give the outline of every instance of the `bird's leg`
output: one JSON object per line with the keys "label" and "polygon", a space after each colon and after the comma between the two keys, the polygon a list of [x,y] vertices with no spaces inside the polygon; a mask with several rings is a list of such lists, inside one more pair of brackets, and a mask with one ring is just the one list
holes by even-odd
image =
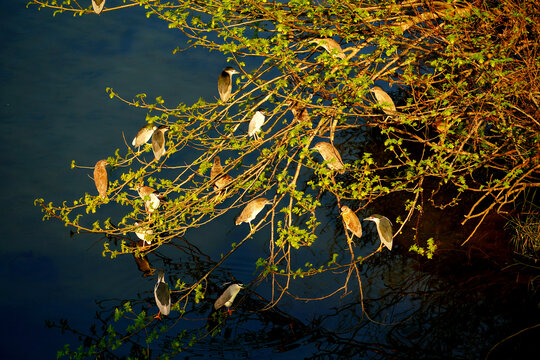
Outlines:
{"label": "bird's leg", "polygon": [[354,234],[350,234],[352,235],[349,237],[349,233],[347,229],[345,227],[345,233],[347,238],[347,242],[348,248],[343,249],[345,250],[350,249],[352,252],[352,246],[356,246],[353,240],[354,236]]}
{"label": "bird's leg", "polygon": [[250,227],[250,232],[253,232],[253,230],[252,226],[250,222],[248,222],[248,223]]}
{"label": "bird's leg", "polygon": [[377,250],[376,252],[378,252],[382,251],[383,247],[383,246],[382,242],[381,244]]}
{"label": "bird's leg", "polygon": [[157,315],[154,316],[154,319],[158,319],[161,320],[160,313],[161,315],[161,311],[159,311]]}

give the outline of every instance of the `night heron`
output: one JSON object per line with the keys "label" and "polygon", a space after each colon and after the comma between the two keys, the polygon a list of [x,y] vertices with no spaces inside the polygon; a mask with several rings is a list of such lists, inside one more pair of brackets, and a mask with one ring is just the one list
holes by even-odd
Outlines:
{"label": "night heron", "polygon": [[158,280],[154,288],[154,294],[156,303],[159,309],[159,313],[153,318],[161,319],[160,314],[162,314],[166,316],[169,315],[171,306],[171,300],[169,287],[164,278],[165,274],[163,269],[158,269]]}
{"label": "night heron", "polygon": [[380,105],[384,113],[388,115],[395,115],[396,113],[396,108],[394,103],[391,97],[381,88],[377,86],[372,87],[370,90],[374,95],[376,99],[378,104]]}
{"label": "night heron", "polygon": [[232,76],[235,74],[239,74],[239,72],[232,67],[226,67],[221,73],[218,78],[218,89],[221,100],[224,102],[228,101],[231,96],[232,88]]}
{"label": "night heron", "polygon": [[333,57],[337,57],[341,59],[345,59],[345,54],[341,47],[334,39],[330,38],[323,38],[319,39],[314,39],[308,42],[310,43],[314,43],[322,47]]}
{"label": "night heron", "polygon": [[92,3],[93,9],[96,14],[100,14],[102,11],[105,4],[105,0],[92,0]]}
{"label": "night heron", "polygon": [[137,265],[138,269],[138,270],[142,272],[142,277],[146,277],[154,275],[155,269],[152,268],[147,256],[140,253],[138,254],[132,253],[134,259]]}
{"label": "night heron", "polygon": [[302,123],[307,123],[311,125],[311,121],[307,108],[296,104],[290,107],[290,109],[293,114],[294,118],[294,120],[299,122]]}
{"label": "night heron", "polygon": [[219,156],[215,156],[213,162],[213,166],[212,166],[210,175],[211,179],[212,180],[220,176],[222,176],[214,182],[214,189],[217,190],[221,189],[225,187],[233,181],[233,179],[230,175],[226,174],[222,175],[224,171],[220,161],[220,157]]}
{"label": "night heron", "polygon": [[344,164],[338,151],[332,144],[324,142],[319,142],[313,147],[320,153],[323,158],[327,163],[328,167],[333,170],[335,170],[342,175],[345,171],[343,168]]}
{"label": "night heron", "polygon": [[375,214],[369,217],[364,219],[364,221],[366,220],[375,222],[377,230],[381,243],[380,250],[384,244],[390,251],[392,248],[393,241],[392,224],[389,219],[381,215]]}
{"label": "night heron", "polygon": [[149,186],[145,186],[139,185],[136,190],[141,198],[145,203],[145,207],[147,212],[152,212],[157,209],[160,205],[160,196],[159,192]]}
{"label": "night heron", "polygon": [[257,133],[261,131],[261,127],[262,127],[265,121],[265,114],[264,110],[260,109],[255,112],[249,124],[248,132],[248,136],[258,138]]}
{"label": "night heron", "polygon": [[149,228],[146,226],[139,226],[139,222],[135,222],[134,225],[138,227],[135,231],[136,236],[147,244],[150,245],[153,237],[153,230]]}
{"label": "night heron", "polygon": [[107,196],[108,182],[107,169],[106,171],[107,160],[99,160],[95,165],[93,174],[96,187],[101,198],[105,199]]}
{"label": "night heron", "polygon": [[[341,214],[344,222],[346,226],[346,229],[350,230],[356,237],[361,238],[362,234],[362,229],[360,221],[356,214],[350,208],[346,206],[342,206],[341,209]],[[352,237],[351,240],[352,242]]]}
{"label": "night heron", "polygon": [[134,138],[132,142],[132,146],[137,147],[137,148],[143,145],[149,141],[157,127],[151,124],[147,124],[140,129]]}
{"label": "night heron", "polygon": [[152,145],[152,149],[156,160],[159,161],[159,160],[165,153],[165,137],[164,132],[168,131],[168,127],[163,125],[159,127],[153,132],[151,139]]}
{"label": "night heron", "polygon": [[271,204],[273,203],[265,198],[257,198],[248,203],[239,216],[236,218],[235,223],[236,225],[240,225],[241,223],[246,222],[249,224],[251,230],[252,230],[251,221],[257,216],[259,212],[261,212],[265,205]]}
{"label": "night heron", "polygon": [[[233,303],[235,298],[240,290],[243,288],[243,284],[237,282],[229,285],[227,287],[214,303],[213,310],[218,310],[224,306],[227,308],[229,315],[232,313],[230,309]],[[228,282],[224,285],[229,284]]]}

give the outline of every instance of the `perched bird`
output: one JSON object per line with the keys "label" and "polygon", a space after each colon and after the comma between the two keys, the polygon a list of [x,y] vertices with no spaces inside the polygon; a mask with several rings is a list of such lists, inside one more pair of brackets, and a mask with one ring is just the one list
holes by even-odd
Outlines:
{"label": "perched bird", "polygon": [[234,301],[234,300],[238,293],[242,288],[243,284],[235,282],[237,283],[226,283],[225,285],[229,284],[222,294],[218,298],[214,303],[213,309],[218,310],[224,306],[227,308],[229,315],[232,313],[230,309]]}
{"label": "perched bird", "polygon": [[293,112],[294,120],[299,122],[302,123],[309,123],[311,126],[311,121],[307,108],[296,104],[290,107],[292,114]]}
{"label": "perched bird", "polygon": [[261,128],[265,121],[265,112],[262,110],[257,110],[253,116],[249,124],[248,133],[249,136],[251,137],[255,136],[255,138],[258,138],[257,133],[261,131]]}
{"label": "perched bird", "polygon": [[251,222],[258,214],[263,209],[265,205],[273,203],[265,198],[258,198],[249,202],[245,207],[241,213],[236,219],[235,222],[236,225],[239,225],[244,222],[248,223],[252,230]]}
{"label": "perched bird", "polygon": [[345,54],[341,47],[334,39],[330,38],[322,38],[318,39],[314,39],[310,41],[310,43],[314,43],[322,47],[333,57],[337,57],[341,59],[345,59]]}
{"label": "perched bird", "polygon": [[219,156],[215,156],[213,160],[213,165],[211,169],[210,175],[212,180],[217,177],[223,173],[223,168],[221,164],[220,158]]}
{"label": "perched bird", "polygon": [[226,67],[221,73],[218,78],[218,89],[221,100],[224,102],[228,101],[231,96],[232,88],[232,75],[240,73],[232,67]]}
{"label": "perched bird", "polygon": [[99,194],[101,198],[105,199],[107,196],[108,182],[108,178],[106,169],[107,161],[105,160],[100,160],[95,164],[93,176],[94,176],[94,181]]}
{"label": "perched bird", "polygon": [[346,206],[342,206],[341,209],[341,213],[342,217],[347,229],[351,231],[356,237],[361,238],[362,234],[362,229],[361,224],[358,217],[357,216],[350,208]]}
{"label": "perched bird", "polygon": [[151,124],[147,124],[140,129],[137,134],[134,138],[132,142],[132,146],[137,147],[137,148],[143,145],[149,141],[157,127]]}
{"label": "perched bird", "polygon": [[92,3],[93,9],[96,14],[100,14],[102,11],[105,4],[105,0],[92,0]]}
{"label": "perched bird", "polygon": [[324,142],[318,142],[314,147],[321,155],[326,162],[329,168],[336,171],[341,174],[345,172],[344,168],[344,164],[338,151],[332,144]]}
{"label": "perched bird", "polygon": [[152,145],[152,149],[156,160],[159,161],[159,160],[165,153],[166,152],[165,147],[165,137],[164,132],[168,131],[168,127],[163,125],[159,127],[153,132],[151,139]]}
{"label": "perched bird", "polygon": [[171,306],[171,300],[169,287],[164,278],[164,270],[159,268],[158,273],[158,280],[154,288],[154,294],[156,303],[159,309],[159,313],[153,318],[161,319],[160,314],[162,314],[166,316],[169,315]]}
{"label": "perched bird", "polygon": [[375,222],[377,230],[381,243],[381,249],[383,244],[390,250],[392,249],[393,237],[392,228],[392,224],[389,219],[381,215],[375,214],[363,220],[366,221],[366,220]]}
{"label": "perched bird", "polygon": [[230,175],[226,174],[222,175],[224,171],[220,161],[220,157],[215,155],[214,159],[213,164],[210,175],[212,180],[220,176],[222,176],[214,182],[214,189],[216,190],[221,189],[225,187],[233,181],[233,179]]}
{"label": "perched bird", "polygon": [[[147,244],[150,245],[152,240],[153,234],[153,230],[145,226],[146,227],[139,227],[135,232],[136,236]],[[134,223],[135,226],[139,226],[139,225],[138,221]]]}
{"label": "perched bird", "polygon": [[160,205],[160,196],[159,192],[152,188],[147,186],[139,185],[136,189],[139,195],[145,202],[145,207],[147,212],[152,212],[157,209]]}
{"label": "perched bird", "polygon": [[388,115],[395,115],[396,113],[396,108],[394,103],[391,97],[381,88],[377,86],[372,87],[370,90],[374,95],[377,101],[377,102],[381,107],[384,113]]}

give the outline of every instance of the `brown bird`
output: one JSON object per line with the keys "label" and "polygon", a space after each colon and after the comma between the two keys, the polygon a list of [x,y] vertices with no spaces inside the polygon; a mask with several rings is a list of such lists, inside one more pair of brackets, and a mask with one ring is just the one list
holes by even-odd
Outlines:
{"label": "brown bird", "polygon": [[159,192],[152,188],[147,186],[140,185],[136,189],[139,195],[145,202],[145,208],[147,212],[152,212],[157,209],[160,205],[160,196]]}
{"label": "brown bird", "polygon": [[159,161],[159,160],[165,153],[166,152],[165,147],[165,137],[164,132],[168,131],[168,127],[162,125],[153,132],[152,137],[152,149],[156,160]]}
{"label": "brown bird", "polygon": [[212,165],[210,176],[211,176],[211,180],[213,180],[218,177],[221,176],[218,180],[215,181],[214,185],[214,189],[221,189],[225,187],[233,181],[233,179],[230,175],[226,174],[222,175],[224,171],[222,166],[220,162],[220,157],[215,155],[214,159],[213,166]]}
{"label": "brown bird", "polygon": [[150,263],[146,255],[141,254],[135,255],[137,254],[133,253],[132,254],[137,265],[139,271],[143,273],[142,277],[147,277],[153,275],[155,271],[156,270],[152,268]]}
{"label": "brown bird", "polygon": [[333,57],[337,57],[341,59],[345,59],[345,54],[341,47],[334,39],[330,38],[323,38],[319,39],[314,39],[310,41],[310,43],[314,43],[322,47]]}
{"label": "brown bird", "polygon": [[231,96],[232,90],[232,76],[235,74],[239,74],[239,72],[232,67],[226,67],[220,74],[218,78],[218,90],[221,100],[224,102],[228,101]]}
{"label": "brown bird", "polygon": [[394,103],[391,97],[381,88],[377,86],[375,86],[369,91],[373,92],[378,104],[380,105],[384,113],[388,115],[395,115],[396,113],[396,108]]}
{"label": "brown bird", "polygon": [[94,171],[93,176],[94,174],[94,181],[99,194],[104,200],[107,196],[108,184],[108,179],[107,172],[106,168],[107,162],[106,160],[100,160],[95,164]]}
{"label": "brown bird", "polygon": [[347,230],[350,230],[356,237],[361,238],[362,234],[362,229],[360,221],[356,214],[350,208],[346,206],[342,206],[341,209],[341,214]]}
{"label": "brown bird", "polygon": [[344,164],[338,151],[332,144],[324,142],[318,142],[314,147],[314,149],[318,150],[322,157],[326,161],[329,168],[336,171],[341,174],[345,172],[344,168]]}
{"label": "brown bird", "polygon": [[223,168],[220,161],[220,157],[219,156],[215,156],[213,162],[213,166],[212,166],[210,175],[212,180],[217,177],[223,173]]}
{"label": "brown bird", "polygon": [[291,107],[291,112],[293,113],[294,119],[295,120],[301,123],[307,123],[311,124],[311,121],[307,108],[296,105],[296,106]]}
{"label": "brown bird", "polygon": [[248,203],[239,216],[236,219],[234,224],[239,225],[244,222],[248,223],[252,230],[251,221],[257,216],[259,212],[261,212],[265,205],[273,203],[265,198],[257,198]]}
{"label": "brown bird", "polygon": [[100,14],[102,11],[105,4],[105,0],[92,0],[92,3],[93,9],[96,14]]}
{"label": "brown bird", "polygon": [[137,147],[139,147],[143,145],[149,141],[157,127],[151,124],[147,124],[140,129],[137,134],[134,138],[132,142],[132,146]]}

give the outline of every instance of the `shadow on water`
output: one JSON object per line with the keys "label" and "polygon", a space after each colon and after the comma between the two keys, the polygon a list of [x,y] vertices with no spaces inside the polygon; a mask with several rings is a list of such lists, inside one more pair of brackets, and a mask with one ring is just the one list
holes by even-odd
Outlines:
{"label": "shadow on water", "polygon": [[[224,282],[232,280],[232,269],[223,268],[209,275],[203,285],[205,294],[199,301],[180,302],[162,322],[151,318],[157,310],[152,293],[156,264],[163,264],[168,282],[173,290],[172,303],[179,301],[177,282],[195,283],[217,264],[194,245],[182,239],[175,239],[164,252],[155,251],[134,262],[133,274],[151,278],[152,283],[134,298],[101,300],[97,302],[98,309],[92,326],[87,330],[72,328],[67,320],[50,320],[47,326],[77,335],[81,344],[71,344],[71,350],[81,346],[97,358],[156,358],[162,356],[217,358],[273,358],[337,359],[350,358],[391,359],[497,359],[524,358],[538,349],[536,343],[540,330],[535,324],[538,317],[538,293],[524,281],[528,275],[520,268],[502,266],[503,257],[494,258],[474,249],[442,248],[436,262],[407,251],[408,245],[398,244],[392,252],[386,250],[367,260],[361,265],[364,299],[353,293],[331,301],[296,302],[292,305],[286,301],[265,311],[269,299],[258,293],[258,284],[255,280],[239,293],[230,316],[221,315],[215,329],[208,329],[208,316]],[[121,344],[123,348],[111,351]]]}

